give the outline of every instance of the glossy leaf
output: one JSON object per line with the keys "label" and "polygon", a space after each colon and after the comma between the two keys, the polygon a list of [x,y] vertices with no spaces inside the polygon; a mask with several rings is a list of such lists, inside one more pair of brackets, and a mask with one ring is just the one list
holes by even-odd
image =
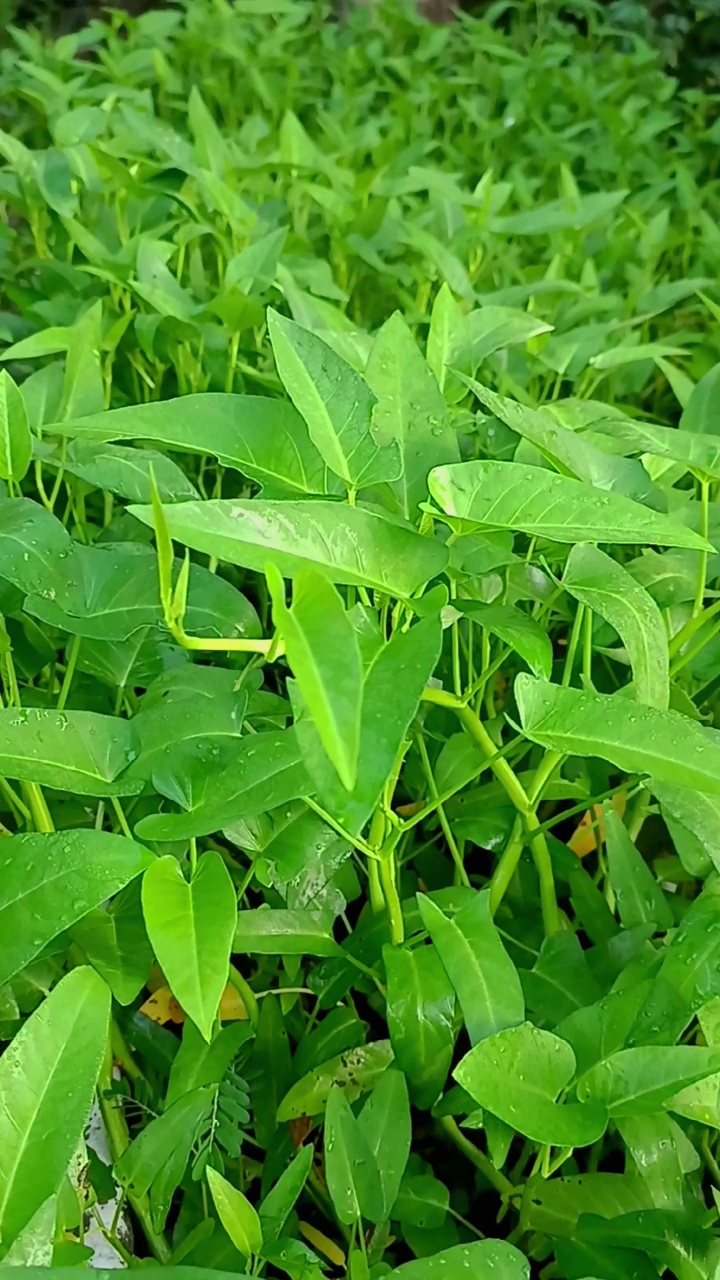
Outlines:
{"label": "glossy leaf", "polygon": [[137,440],[163,444],[173,449],[196,451],[214,456],[222,465],[236,469],[261,484],[290,494],[325,493],[325,465],[309,438],[303,420],[288,403],[263,397],[204,393],[80,417],[74,417],[48,428],[52,434],[63,434],[78,440],[105,442],[123,440]]}
{"label": "glossy leaf", "polygon": [[153,763],[152,780],[156,790],[181,806],[184,812],[149,814],[137,823],[136,832],[141,838],[168,840],[192,838],[220,830],[247,815],[261,812],[275,805],[286,803],[310,792],[311,785],[303,764],[295,735],[291,729],[236,738],[230,734],[219,740],[202,737],[190,739],[179,749],[166,751]]}
{"label": "glossy leaf", "polygon": [[0,373],[0,479],[18,481],[24,477],[30,465],[32,454],[32,443],[25,404],[22,394],[7,371],[3,369]]}
{"label": "glossy leaf", "polygon": [[360,831],[376,806],[383,786],[418,707],[422,692],[435,666],[442,640],[439,622],[435,617],[428,617],[406,631],[396,632],[392,639],[377,649],[365,672],[364,681],[357,784],[351,793],[347,793],[327,763],[314,727],[309,718],[306,705],[295,688],[291,688],[297,735],[307,768],[317,789],[318,798],[329,813],[353,834]]}
{"label": "glossy leaf", "polygon": [[[556,1146],[581,1147],[597,1141],[607,1127],[608,1115],[603,1102],[563,1103],[557,1101],[558,1096],[569,1084],[575,1071],[575,1055],[567,1042],[526,1022],[480,1041],[454,1070],[455,1079],[478,1103],[514,1129],[535,1141]],[[508,1088],[508,1080],[513,1080],[513,1089]]]}
{"label": "glossy leaf", "polygon": [[720,1050],[686,1045],[669,1047],[654,1045],[624,1049],[594,1066],[578,1083],[578,1097],[583,1100],[599,1103],[607,1107],[611,1115],[624,1116],[653,1115],[671,1097],[682,1089],[720,1070]]}
{"label": "glossy leaf", "polygon": [[231,879],[219,854],[211,849],[203,854],[189,884],[175,858],[168,856],[158,859],[146,872],[143,882],[143,907],[148,933],[157,957],[173,993],[205,1038],[209,1040],[222,993],[227,981],[229,959],[236,920],[236,899]]}
{"label": "glossy leaf", "polygon": [[512,462],[476,461],[435,468],[429,475],[430,493],[445,514],[493,529],[509,529],[565,543],[588,541],[611,543],[641,543],[701,549],[707,545],[699,535],[666,517],[619,494],[597,492],[587,484],[534,467]]}
{"label": "glossy leaf", "polygon": [[166,502],[197,498],[197,490],[178,465],[163,454],[153,449],[142,449],[90,440],[73,439],[63,452],[39,452],[43,463],[54,468],[60,468],[95,488],[104,489],[132,502],[145,503],[150,501],[150,470],[154,474],[161,499]]}
{"label": "glossy leaf", "polygon": [[505,605],[487,604],[477,601],[455,600],[452,606],[516,651],[538,677],[550,678],[553,659],[552,643],[546,633],[534,619],[519,609]]}
{"label": "glossy leaf", "polygon": [[319,573],[309,569],[301,571],[294,581],[292,607],[287,609],[282,578],[276,572],[268,578],[273,600],[273,617],[276,628],[284,643],[287,657],[306,706],[310,708],[315,728],[343,786],[349,791],[356,785],[363,690],[363,674],[360,650],[357,636],[337,590]]}
{"label": "glossy leaf", "polygon": [[303,1189],[309,1175],[313,1159],[313,1148],[309,1145],[300,1149],[274,1186],[261,1203],[259,1213],[263,1234],[265,1240],[275,1239],[281,1234],[286,1221]]}
{"label": "glossy leaf", "polygon": [[325,1118],[325,1166],[328,1188],[338,1220],[348,1225],[358,1222],[363,1218],[376,1223],[383,1220],[384,1196],[377,1162],[361,1126],[351,1110],[345,1094],[336,1086],[331,1089],[328,1099]]}
{"label": "glossy leaf", "polygon": [[208,1087],[187,1093],[148,1125],[130,1144],[115,1163],[114,1172],[120,1183],[134,1195],[145,1196],[180,1149],[186,1164],[191,1145],[209,1114],[213,1103],[212,1092]]}
{"label": "glossy leaf", "polygon": [[329,911],[296,910],[262,908],[255,910],[240,910],[232,949],[240,953],[289,956],[296,955],[332,956],[339,953],[339,947],[332,935],[333,913]]}
{"label": "glossy leaf", "polygon": [[383,1196],[382,1221],[388,1220],[391,1216],[410,1154],[412,1131],[409,1096],[404,1074],[392,1068],[382,1075],[363,1107],[358,1118],[358,1125],[376,1162]]}
{"label": "glossy leaf", "polygon": [[454,989],[435,948],[425,947],[412,949],[388,947],[383,951],[387,978],[387,1017],[392,1046],[397,1064],[407,1077],[413,1102],[420,1107],[429,1107],[435,1103],[446,1081],[452,1059],[454,1043]]}
{"label": "glossy leaf", "polygon": [[394,1280],[440,1280],[463,1280],[469,1272],[481,1275],[485,1272],[496,1280],[529,1280],[529,1264],[518,1249],[502,1240],[485,1240],[466,1245],[457,1246],[428,1258],[419,1259],[402,1265],[390,1274]]}
{"label": "glossy leaf", "polygon": [[394,312],[375,336],[365,375],[368,385],[377,398],[373,419],[375,433],[382,442],[397,441],[402,460],[402,475],[389,486],[393,508],[406,519],[415,520],[419,503],[428,500],[427,477],[434,465],[459,461],[457,438],[449,422],[444,402],[435,377],[424,360],[408,327],[400,313]]}
{"label": "glossy leaf", "polygon": [[449,919],[433,901],[424,895],[419,895],[418,902],[422,918],[455,991],[472,1044],[522,1022],[525,1015],[525,1003],[518,973],[504,947],[491,915],[487,893],[478,893],[473,901]]}
{"label": "glossy leaf", "polygon": [[533,741],[550,749],[581,756],[598,756],[629,772],[650,773],[659,780],[714,793],[720,790],[720,735],[676,712],[639,707],[626,698],[601,695],[553,685],[523,674],[517,677],[515,689],[524,733]]}
{"label": "glossy leaf", "polygon": [[122,775],[137,752],[137,740],[130,722],[88,711],[60,711],[36,709],[18,710],[8,708],[0,710],[0,768],[5,776],[87,796],[131,795],[138,793],[141,784],[126,781]]}
{"label": "glossy leaf", "polygon": [[[447,562],[447,551],[438,541],[423,537],[403,524],[395,523],[374,510],[319,501],[311,503],[213,500],[200,503],[181,503],[165,511],[172,537],[196,550],[205,552],[227,562],[262,571],[268,562],[276,564],[283,576],[293,577],[304,567],[314,568],[331,582],[366,586],[405,597],[442,572]],[[130,507],[131,512],[148,525],[153,523],[149,507]],[[697,545],[697,541],[679,545]]]}
{"label": "glossy leaf", "polygon": [[271,310],[268,314],[268,324],[278,371],[288,394],[305,421],[312,440],[328,466],[349,488],[356,489],[399,478],[402,468],[399,450],[395,442],[380,449],[371,429],[375,398],[362,377],[331,348],[312,332]]}
{"label": "glossy leaf", "polygon": [[630,657],[636,695],[639,701],[662,710],[668,710],[669,694],[669,664],[667,634],[663,617],[655,601],[624,567],[599,549],[587,543],[572,547],[563,576],[563,585],[575,599],[595,611],[617,631]]}
{"label": "glossy leaf", "polygon": [[207,1178],[214,1204],[221,1222],[237,1250],[245,1257],[249,1257],[259,1252],[263,1242],[263,1236],[259,1218],[255,1210],[244,1194],[230,1183],[212,1167],[207,1168]]}
{"label": "glossy leaf", "polygon": [[86,1123],[106,1046],[110,1006],[110,991],[91,969],[80,967],[68,974],[33,1014],[0,1058],[0,1223],[2,1230],[2,1252],[6,1252],[45,1201],[57,1192]]}
{"label": "glossy leaf", "polygon": [[5,942],[0,957],[0,984],[4,983],[27,964],[55,937],[121,889],[155,860],[150,852],[126,838],[99,831],[74,830],[57,834],[18,835],[5,840],[0,847],[0,929]]}
{"label": "glossy leaf", "polygon": [[607,803],[603,806],[609,879],[623,927],[630,929],[638,925],[653,924],[658,927],[670,928],[674,922],[672,912],[657,881],[630,837],[627,829],[613,807]]}

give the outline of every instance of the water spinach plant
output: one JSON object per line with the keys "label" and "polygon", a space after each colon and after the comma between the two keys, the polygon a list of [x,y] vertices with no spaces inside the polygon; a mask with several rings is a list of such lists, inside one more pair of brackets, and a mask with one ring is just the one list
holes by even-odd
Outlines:
{"label": "water spinach plant", "polygon": [[[589,7],[589,34],[571,34],[549,7],[544,28],[467,19],[435,31],[403,8],[359,8],[346,26],[329,23],[315,4],[193,3],[188,8],[105,22],[51,43],[23,31],[0,69],[0,105],[16,108],[16,128],[0,133],[4,292],[0,433],[0,1266],[53,1275],[68,1268],[161,1266],[181,1280],[218,1276],[355,1280],[717,1280],[720,1180],[720,484],[717,194],[708,96],[677,93],[643,45],[625,50]],[[479,172],[471,84],[481,84],[488,128]],[[627,187],[606,189],[612,166]]]}

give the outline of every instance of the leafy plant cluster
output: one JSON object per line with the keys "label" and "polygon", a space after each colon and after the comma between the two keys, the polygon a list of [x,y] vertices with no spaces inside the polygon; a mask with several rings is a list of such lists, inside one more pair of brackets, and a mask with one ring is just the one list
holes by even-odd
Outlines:
{"label": "leafy plant cluster", "polygon": [[406,7],[360,7],[340,26],[313,3],[195,0],[185,8],[105,21],[51,43],[18,30],[0,69],[3,314],[0,386],[0,1115],[0,1266],[67,1269],[101,1256],[131,1267],[155,1261],[187,1278],[221,1272],[279,1280],[467,1280],[717,1280],[720,1177],[720,611],[718,195],[713,98],[679,90],[643,44],[628,51],[593,8],[583,37],[545,7],[541,32],[521,12],[504,32],[487,17],[432,29]]}

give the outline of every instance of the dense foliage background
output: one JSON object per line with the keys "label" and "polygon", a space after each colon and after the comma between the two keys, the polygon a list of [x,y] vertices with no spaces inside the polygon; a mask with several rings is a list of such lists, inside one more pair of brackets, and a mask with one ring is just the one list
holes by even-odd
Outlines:
{"label": "dense foliage background", "polygon": [[[689,14],[622,4],[492,6],[433,27],[406,5],[355,6],[341,20],[305,0],[193,0],[133,17],[118,11],[60,35],[12,26],[0,58],[0,479],[0,1266],[85,1267],[90,1259],[299,1280],[466,1280],[717,1280],[720,1179],[720,506],[720,196],[713,52],[690,73],[682,48]],[[716,18],[709,0],[694,11],[697,32]]]}

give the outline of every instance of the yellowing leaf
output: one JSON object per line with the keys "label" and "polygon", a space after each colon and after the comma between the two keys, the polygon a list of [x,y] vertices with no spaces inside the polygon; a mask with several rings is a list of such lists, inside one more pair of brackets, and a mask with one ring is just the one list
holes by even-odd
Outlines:
{"label": "yellowing leaf", "polygon": [[301,1221],[299,1225],[301,1233],[310,1244],[327,1258],[335,1267],[342,1268],[346,1267],[346,1256],[339,1246],[311,1224]]}

